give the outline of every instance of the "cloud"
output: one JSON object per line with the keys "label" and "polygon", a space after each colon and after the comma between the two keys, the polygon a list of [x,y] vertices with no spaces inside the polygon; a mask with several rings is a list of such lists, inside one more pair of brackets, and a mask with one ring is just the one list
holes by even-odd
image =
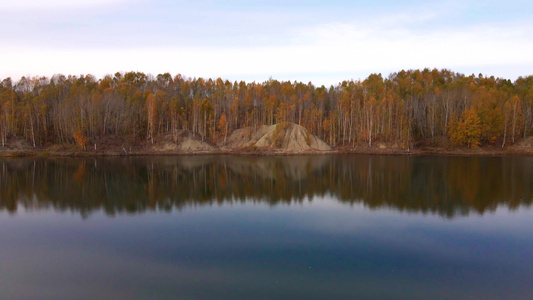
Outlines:
{"label": "cloud", "polygon": [[[394,72],[402,69],[423,68],[449,68],[453,70],[474,69],[486,74],[485,68],[490,66],[492,70],[500,70],[501,73],[492,75],[514,79],[516,75],[511,69],[518,65],[533,65],[533,58],[530,54],[533,47],[533,41],[524,35],[524,30],[517,28],[474,27],[460,31],[444,31],[421,34],[406,31],[396,35],[378,30],[361,33],[355,28],[339,26],[325,26],[331,33],[330,40],[310,41],[297,45],[288,45],[257,47],[152,47],[109,49],[104,48],[96,49],[41,49],[38,53],[30,49],[2,47],[1,51],[11,58],[3,64],[3,72],[20,74],[20,71],[41,75],[50,75],[54,73],[64,73],[71,74],[92,73],[98,76],[117,71],[135,70],[157,74],[165,72],[177,73],[192,76],[234,78],[239,75],[248,78],[267,79],[265,73],[277,77],[287,74],[299,74],[300,78],[288,79],[306,81],[305,74],[312,77],[318,74],[358,74],[376,72]],[[343,79],[349,79],[354,76],[348,76]],[[510,66],[506,72],[505,66]]]}
{"label": "cloud", "polygon": [[[491,23],[459,28],[442,27],[430,30],[420,30],[421,24],[410,29],[413,20],[419,19],[421,23],[433,19],[413,16],[408,18],[396,18],[395,26],[390,26],[391,21],[358,22],[346,23],[337,22],[322,24],[302,30],[299,38],[304,46],[301,50],[304,54],[299,59],[313,61],[314,68],[340,72],[359,71],[363,70],[377,72],[383,70],[391,71],[405,69],[430,67],[463,69],[475,66],[482,68],[486,66],[509,66],[513,68],[521,64],[533,65],[533,57],[529,54],[533,50],[532,25],[525,22]],[[511,71],[494,75],[505,76],[512,73]]]}
{"label": "cloud", "polygon": [[[181,73],[188,76],[217,77],[263,81],[270,77],[305,81],[312,80],[316,84],[328,84],[351,78],[363,78],[372,72],[388,73],[404,69],[427,68],[445,68],[460,72],[480,73],[513,79],[520,75],[526,75],[533,65],[533,23],[528,20],[507,21],[498,23],[486,21],[468,25],[449,26],[448,20],[449,10],[428,6],[408,13],[404,11],[334,20],[328,17],[309,23],[299,20],[295,24],[285,23],[280,27],[268,25],[269,30],[261,29],[261,22],[252,23],[254,28],[242,31],[232,30],[246,25],[233,15],[210,23],[199,22],[187,27],[179,22],[170,27],[171,20],[164,19],[170,29],[162,30],[159,23],[148,23],[153,18],[109,24],[103,22],[96,28],[92,19],[73,23],[84,28],[62,33],[63,29],[72,27],[60,25],[53,36],[45,35],[39,47],[35,37],[25,39],[20,43],[1,43],[0,76],[17,78],[23,75],[82,74],[90,73],[99,76],[118,71],[140,71],[154,74],[166,72]],[[120,2],[122,0],[107,0],[89,1],[81,0],[76,5],[106,5]],[[45,3],[68,8],[71,2],[55,0]],[[261,20],[273,20],[273,15],[260,13]],[[253,37],[254,41],[243,43],[247,36]],[[24,1],[24,3],[36,3],[41,1]],[[60,46],[56,40],[64,41]]]}

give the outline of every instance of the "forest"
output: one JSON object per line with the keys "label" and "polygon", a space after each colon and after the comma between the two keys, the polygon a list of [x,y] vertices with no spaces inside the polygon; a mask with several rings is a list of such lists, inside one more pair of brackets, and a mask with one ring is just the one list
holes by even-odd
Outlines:
{"label": "forest", "polygon": [[533,134],[533,76],[521,77],[514,81],[480,75],[467,76],[447,70],[426,69],[395,72],[384,78],[381,74],[372,74],[363,80],[350,80],[328,87],[299,82],[268,80],[263,83],[186,77],[167,73],[155,76],[138,72],[115,73],[99,79],[92,75],[55,75],[51,77],[23,77],[16,81],[6,77],[0,83],[0,144],[3,148],[13,138],[25,138],[35,149],[57,144],[76,144],[83,147],[92,140],[115,136],[128,137],[134,141],[153,140],[162,135],[173,134],[186,130],[206,141],[216,144],[233,131],[240,128],[289,122],[301,125],[333,147],[348,148],[363,145],[371,146],[376,142],[391,143],[403,148],[434,144],[470,148],[488,145],[503,147]]}

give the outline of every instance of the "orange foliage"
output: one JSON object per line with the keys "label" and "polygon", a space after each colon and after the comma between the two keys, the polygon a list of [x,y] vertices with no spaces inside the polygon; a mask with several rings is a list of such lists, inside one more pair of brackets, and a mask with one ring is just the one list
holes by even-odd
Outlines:
{"label": "orange foliage", "polygon": [[81,149],[85,150],[86,148],[86,144],[88,143],[89,139],[83,132],[82,130],[78,129],[75,132],[74,130],[73,136],[76,142]]}

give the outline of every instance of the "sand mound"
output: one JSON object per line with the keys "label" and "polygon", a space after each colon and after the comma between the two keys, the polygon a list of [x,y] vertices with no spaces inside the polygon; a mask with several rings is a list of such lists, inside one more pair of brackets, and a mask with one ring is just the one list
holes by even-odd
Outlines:
{"label": "sand mound", "polygon": [[528,137],[524,138],[514,145],[513,144],[510,148],[510,152],[533,154],[533,136]]}
{"label": "sand mound", "polygon": [[529,137],[527,137],[523,139],[519,142],[516,145],[516,146],[521,147],[533,148],[533,136]]}
{"label": "sand mound", "polygon": [[247,127],[233,131],[228,137],[225,147],[228,148],[240,148],[255,147],[256,142],[262,137],[266,134],[269,129],[269,126],[262,125],[256,128],[251,127]]}
{"label": "sand mound", "polygon": [[1,142],[0,145],[0,150],[14,150],[19,151],[32,150],[34,149],[30,141],[27,140],[21,137],[17,137],[9,139],[8,140],[5,145],[5,147],[1,147]]}
{"label": "sand mound", "polygon": [[315,136],[311,134],[303,127],[293,123],[281,123],[269,126],[262,125],[255,130],[250,127],[245,128],[234,131],[228,138],[225,148],[235,149],[249,147],[264,149],[272,149],[290,152],[321,151],[330,151],[331,147]]}
{"label": "sand mound", "polygon": [[213,151],[217,148],[208,143],[200,140],[198,136],[193,136],[193,134],[188,131],[179,131],[176,135],[172,134],[168,134],[161,137],[152,147],[152,151],[163,152],[175,152],[179,153],[186,152],[184,153],[193,152],[204,152]]}
{"label": "sand mound", "polygon": [[205,142],[195,139],[189,137],[182,140],[178,146],[178,150],[185,152],[200,151],[212,151],[216,149],[216,148],[209,144]]}

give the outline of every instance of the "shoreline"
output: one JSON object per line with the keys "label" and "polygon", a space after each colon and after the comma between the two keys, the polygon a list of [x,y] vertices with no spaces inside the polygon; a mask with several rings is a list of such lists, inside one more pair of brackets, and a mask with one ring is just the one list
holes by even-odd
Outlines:
{"label": "shoreline", "polygon": [[387,149],[371,148],[336,149],[328,151],[281,151],[273,149],[265,150],[227,150],[193,151],[131,151],[127,153],[119,151],[81,151],[77,150],[57,151],[47,151],[46,149],[22,150],[0,149],[0,158],[35,157],[125,157],[156,156],[218,155],[267,156],[284,156],[307,155],[348,155],[346,154],[361,155],[392,156],[451,156],[482,157],[501,157],[518,156],[533,157],[533,148],[529,147],[521,147],[517,149],[515,147],[500,150],[492,148],[461,149],[425,148],[415,149],[408,151],[403,149],[391,148]]}

